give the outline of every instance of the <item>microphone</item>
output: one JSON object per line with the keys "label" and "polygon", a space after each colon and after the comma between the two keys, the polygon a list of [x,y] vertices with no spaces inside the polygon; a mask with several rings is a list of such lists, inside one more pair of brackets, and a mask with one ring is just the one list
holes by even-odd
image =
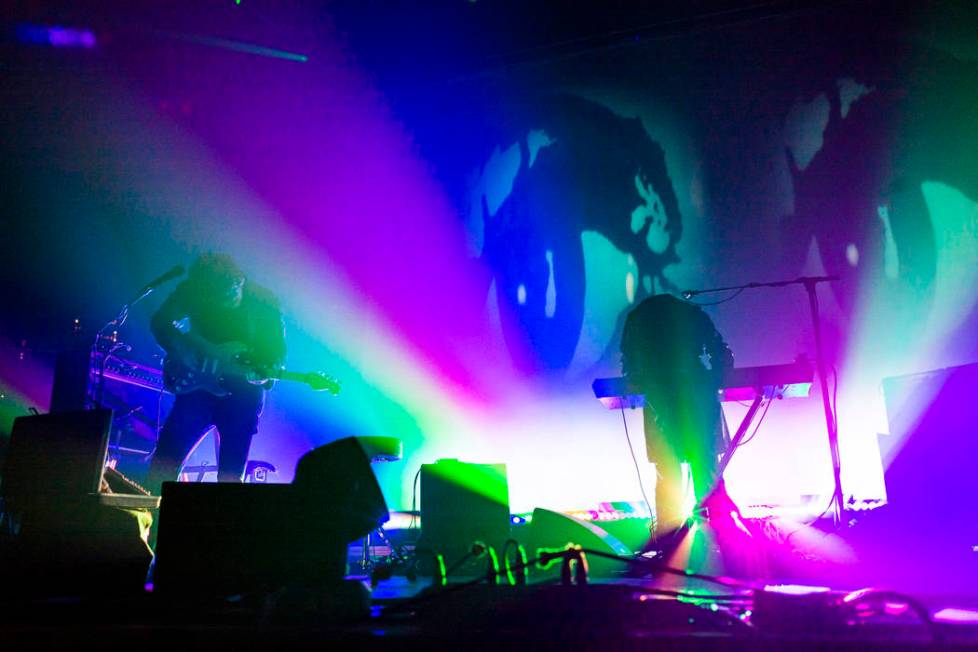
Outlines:
{"label": "microphone", "polygon": [[140,292],[140,293],[154,290],[157,287],[167,282],[184,274],[185,269],[183,265],[177,265],[172,268],[146,285]]}
{"label": "microphone", "polygon": [[129,303],[132,304],[141,299],[161,285],[184,274],[185,269],[183,265],[177,265],[172,268],[149,283],[142,288],[135,294],[136,298]]}
{"label": "microphone", "polygon": [[129,312],[132,307],[148,295],[159,286],[183,274],[185,270],[182,265],[177,265],[172,268],[146,285],[137,292],[131,300],[124,305],[119,313],[115,318],[108,322],[99,330],[96,342],[96,346],[98,346],[98,342],[110,328],[120,328],[125,322]]}

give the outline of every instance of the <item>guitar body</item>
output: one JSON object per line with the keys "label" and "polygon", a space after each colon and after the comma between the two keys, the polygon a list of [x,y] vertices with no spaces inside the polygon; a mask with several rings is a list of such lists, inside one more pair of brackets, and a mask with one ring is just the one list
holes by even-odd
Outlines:
{"label": "guitar body", "polygon": [[244,347],[235,341],[224,345],[214,345],[211,349],[190,357],[184,356],[182,360],[175,356],[168,356],[163,363],[163,383],[166,388],[178,396],[199,391],[204,391],[215,396],[228,396],[231,392],[230,388],[235,383],[247,382],[247,376],[250,368],[240,363],[238,357],[244,353]]}
{"label": "guitar body", "polygon": [[163,375],[165,387],[175,395],[182,395],[202,390],[219,397],[228,396],[230,392],[226,385],[228,381],[227,368],[221,361],[213,358],[203,358],[199,364],[187,364],[168,357],[164,363]]}
{"label": "guitar body", "polygon": [[340,382],[321,372],[298,373],[283,369],[263,370],[249,363],[246,357],[247,348],[237,341],[218,345],[208,344],[198,346],[199,351],[191,355],[178,356],[168,355],[163,366],[164,386],[177,396],[198,391],[204,391],[219,397],[230,395],[235,385],[240,386],[245,383],[270,387],[273,380],[282,380],[302,383],[317,391],[327,391],[335,395],[340,391]]}

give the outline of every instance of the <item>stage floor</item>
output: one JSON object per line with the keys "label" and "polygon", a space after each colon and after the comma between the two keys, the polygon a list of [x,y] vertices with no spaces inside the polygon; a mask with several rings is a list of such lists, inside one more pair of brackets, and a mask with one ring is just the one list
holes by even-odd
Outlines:
{"label": "stage floor", "polygon": [[[0,604],[0,637],[6,644],[57,645],[93,642],[146,649],[224,645],[310,647],[339,646],[343,649],[415,649],[421,645],[442,649],[700,649],[704,650],[915,649],[974,649],[978,644],[978,596],[863,594],[817,587],[783,586],[755,591],[716,586],[694,580],[677,582],[648,578],[618,578],[575,587],[549,583],[519,587],[456,583],[432,591],[429,580],[395,577],[380,583],[369,593],[365,583],[350,577],[342,586],[321,590],[294,587],[266,596],[241,596],[219,600],[202,600],[189,590],[184,599],[163,598],[148,593],[123,599],[110,596],[11,601]],[[357,614],[358,605],[368,609]]]}
{"label": "stage floor", "polygon": [[[172,587],[165,594],[139,586],[121,593],[110,575],[95,576],[87,585],[70,585],[55,598],[4,581],[0,609],[0,641],[15,644],[48,645],[78,644],[94,640],[143,649],[231,645],[386,649],[424,645],[442,649],[701,649],[705,650],[912,649],[978,649],[978,552],[959,541],[896,525],[906,524],[880,514],[865,518],[861,527],[837,529],[770,519],[745,521],[745,528],[692,527],[670,550],[638,562],[601,562],[598,551],[586,551],[590,572],[585,583],[569,564],[570,585],[561,576],[560,559],[548,572],[533,568],[527,585],[510,586],[504,573],[495,585],[488,585],[486,557],[465,566],[466,576],[450,575],[446,586],[433,587],[431,577],[408,575],[406,566],[393,566],[393,575],[372,583],[366,574],[352,575],[327,586],[292,580],[281,589],[218,597],[208,594],[208,579]],[[351,559],[359,557],[355,545],[350,547]]]}

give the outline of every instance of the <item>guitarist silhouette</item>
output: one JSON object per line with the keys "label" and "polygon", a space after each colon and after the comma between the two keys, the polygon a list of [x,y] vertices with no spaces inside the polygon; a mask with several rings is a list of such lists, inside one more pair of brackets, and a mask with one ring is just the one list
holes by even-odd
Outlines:
{"label": "guitarist silhouette", "polygon": [[[151,330],[167,354],[164,375],[168,389],[177,396],[163,428],[149,468],[147,488],[157,495],[163,481],[175,480],[186,457],[211,426],[216,426],[219,434],[218,481],[241,482],[252,438],[256,434],[266,392],[282,374],[286,351],[283,322],[277,299],[270,291],[246,280],[245,275],[229,255],[207,252],[198,257],[190,267],[187,279],[178,286],[152,317]],[[325,386],[336,393],[336,386]]]}

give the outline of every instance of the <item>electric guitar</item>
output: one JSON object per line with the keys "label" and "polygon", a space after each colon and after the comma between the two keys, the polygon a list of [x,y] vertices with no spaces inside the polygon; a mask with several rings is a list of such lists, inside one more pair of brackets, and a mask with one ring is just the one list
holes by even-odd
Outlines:
{"label": "electric guitar", "polygon": [[231,386],[245,382],[250,384],[269,385],[272,380],[279,380],[304,383],[315,391],[327,391],[336,396],[341,389],[339,381],[322,372],[296,372],[283,369],[262,369],[247,359],[247,348],[239,342],[216,344],[197,339],[192,349],[177,355],[168,355],[164,361],[163,370],[164,386],[176,396],[202,390],[219,397],[231,394]]}

